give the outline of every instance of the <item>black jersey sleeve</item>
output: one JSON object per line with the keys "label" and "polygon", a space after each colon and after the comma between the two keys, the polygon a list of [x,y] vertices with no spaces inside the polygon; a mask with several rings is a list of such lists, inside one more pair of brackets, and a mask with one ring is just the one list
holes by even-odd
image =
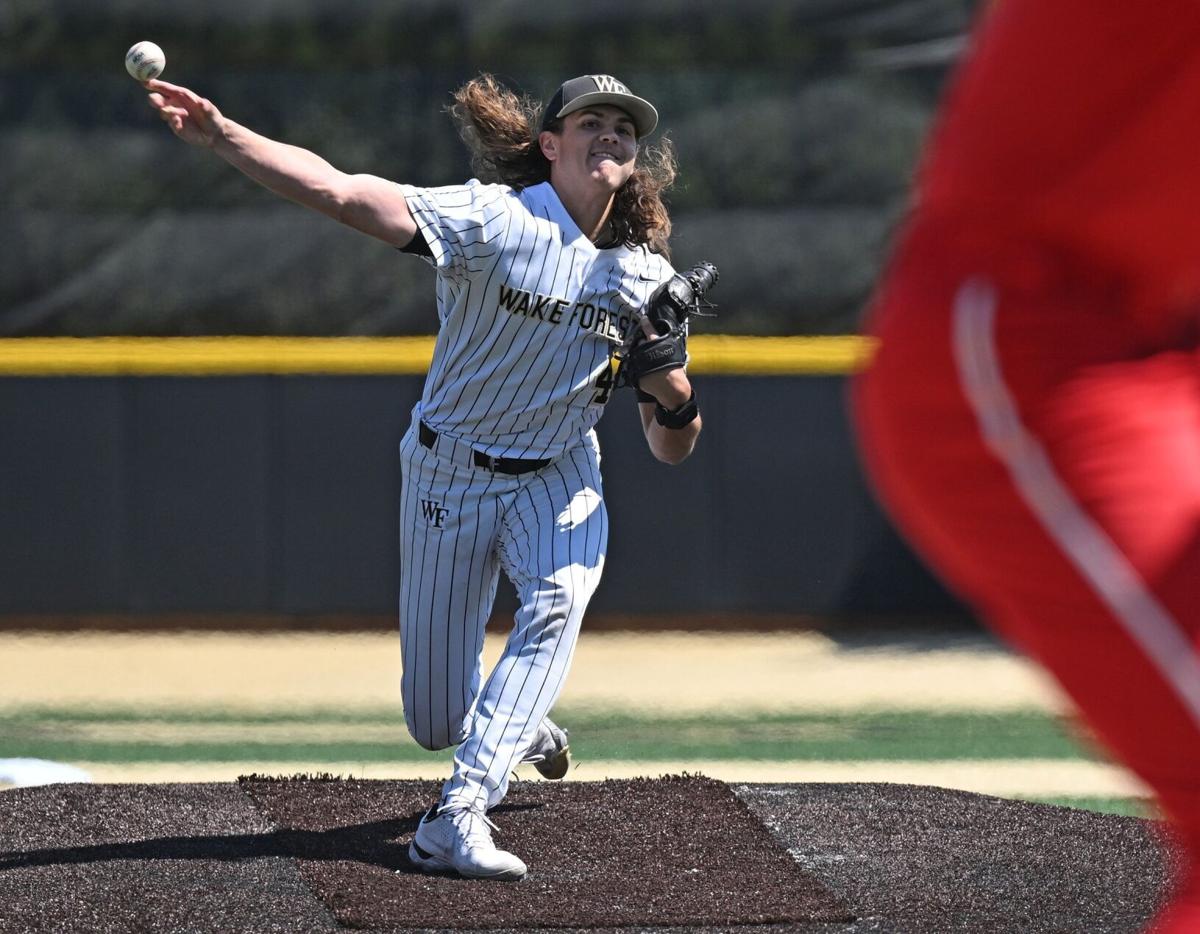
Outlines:
{"label": "black jersey sleeve", "polygon": [[408,244],[399,248],[402,252],[417,256],[432,257],[432,251],[427,240],[422,231],[418,229]]}

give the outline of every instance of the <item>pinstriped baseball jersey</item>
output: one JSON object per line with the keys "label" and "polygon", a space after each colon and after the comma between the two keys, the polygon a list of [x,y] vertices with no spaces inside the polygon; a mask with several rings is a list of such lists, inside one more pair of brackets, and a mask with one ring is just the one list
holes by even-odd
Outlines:
{"label": "pinstriped baseball jersey", "polygon": [[[402,441],[400,629],[403,661],[402,690],[408,731],[427,749],[458,745],[453,774],[443,789],[443,803],[490,808],[504,797],[512,769],[527,750],[563,688],[587,603],[599,582],[606,556],[608,525],[594,428],[612,391],[611,357],[654,289],[674,273],[667,261],[643,248],[598,249],[575,225],[549,182],[522,190],[472,181],[464,185],[433,189],[402,187],[435,269],[440,326],[433,361],[410,429]],[[502,570],[516,588],[520,604],[504,653],[486,680],[479,669],[484,633]],[[492,458],[516,459],[497,467]]]}
{"label": "pinstriped baseball jersey", "polygon": [[520,190],[472,181],[464,185],[430,189],[403,186],[408,205],[433,255],[428,259],[436,268],[439,333],[420,405],[420,417],[435,430],[494,457],[557,458],[586,436],[601,416],[611,388],[610,357],[652,291],[674,273],[668,261],[643,247],[599,249],[579,230],[548,182]]}

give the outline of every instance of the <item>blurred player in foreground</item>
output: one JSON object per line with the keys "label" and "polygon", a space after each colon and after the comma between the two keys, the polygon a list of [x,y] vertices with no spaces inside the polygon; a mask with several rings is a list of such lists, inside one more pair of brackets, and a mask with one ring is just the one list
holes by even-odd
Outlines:
{"label": "blurred player in foreground", "polygon": [[1147,8],[1109,0],[1000,0],[985,13],[929,142],[918,179],[914,209],[878,290],[872,320],[879,353],[855,387],[856,414],[865,460],[879,492],[898,523],[933,566],[1005,636],[1053,673],[1109,749],[1153,789],[1192,863],[1155,932],[1200,932],[1200,573],[1200,119],[1200,3],[1171,0]]}
{"label": "blurred player in foreground", "polygon": [[[587,75],[566,81],[543,109],[481,76],[457,91],[453,111],[484,182],[428,189],[339,171],[309,151],[267,139],[224,117],[213,104],[185,88],[150,80],[150,102],[179,138],[207,147],[268,189],[419,257],[435,268],[439,333],[424,391],[402,445],[400,618],[405,716],[411,735],[427,749],[459,747],[440,801],[421,820],[409,853],[418,868],[513,881],[527,874],[524,862],[494,845],[486,812],[504,797],[514,765],[531,761],[547,778],[562,778],[568,770],[567,736],[547,717],[565,682],[584,612],[603,571],[608,529],[595,427],[614,389],[614,356],[632,368],[645,438],[656,458],[674,465],[690,455],[702,426],[687,373],[682,335],[661,335],[641,318],[662,283],[677,281],[666,255],[671,223],[660,195],[676,175],[671,149],[638,147],[658,122],[655,108],[609,75]],[[502,656],[485,680],[480,669],[485,625],[491,613],[501,568],[515,585],[521,605]]]}

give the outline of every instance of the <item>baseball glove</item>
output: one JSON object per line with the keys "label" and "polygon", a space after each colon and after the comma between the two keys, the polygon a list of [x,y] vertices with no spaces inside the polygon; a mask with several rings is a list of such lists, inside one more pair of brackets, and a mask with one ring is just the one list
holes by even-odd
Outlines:
{"label": "baseball glove", "polygon": [[634,327],[618,372],[618,385],[639,385],[641,379],[650,374],[684,367],[687,361],[686,339],[688,317],[698,312],[703,295],[715,284],[718,277],[717,269],[710,263],[700,263],[685,273],[677,273],[659,287],[651,296],[643,314],[649,321],[658,337],[649,339],[638,324]]}

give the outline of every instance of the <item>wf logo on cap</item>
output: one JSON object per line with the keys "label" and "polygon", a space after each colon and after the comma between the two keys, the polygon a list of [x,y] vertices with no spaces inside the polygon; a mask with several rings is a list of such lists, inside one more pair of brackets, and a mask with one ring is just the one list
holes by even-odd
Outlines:
{"label": "wf logo on cap", "polygon": [[613,77],[608,75],[590,75],[591,78],[595,83],[597,90],[606,93],[630,94],[628,88],[622,83]]}

